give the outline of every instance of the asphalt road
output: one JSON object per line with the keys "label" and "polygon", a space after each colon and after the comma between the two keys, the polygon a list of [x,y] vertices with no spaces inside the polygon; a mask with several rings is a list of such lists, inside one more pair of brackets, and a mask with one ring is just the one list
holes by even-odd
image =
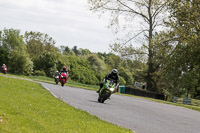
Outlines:
{"label": "asphalt road", "polygon": [[126,128],[131,129],[137,133],[200,133],[200,112],[195,111],[188,109],[176,106],[159,103],[144,99],[125,96],[115,95],[115,94],[111,96],[111,100],[106,100],[104,104],[97,102],[98,94],[94,91],[86,90],[78,88],[56,85],[44,83],[41,83],[45,88],[49,90],[52,94],[58,98],[60,98],[65,102],[70,105],[74,107],[88,112],[93,115],[97,116],[101,119],[106,121]]}

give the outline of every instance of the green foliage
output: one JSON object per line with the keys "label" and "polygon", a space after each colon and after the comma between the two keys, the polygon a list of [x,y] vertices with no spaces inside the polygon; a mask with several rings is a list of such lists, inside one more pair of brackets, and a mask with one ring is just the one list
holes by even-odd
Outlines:
{"label": "green foliage", "polygon": [[57,63],[56,59],[56,55],[54,55],[58,53],[58,48],[57,48],[54,46],[55,42],[52,37],[50,37],[46,34],[38,32],[34,32],[30,31],[32,32],[26,32],[24,36],[25,42],[26,48],[27,46],[27,52],[28,52],[30,56],[32,61],[33,61],[34,69],[37,70],[44,70],[47,76],[52,76],[56,70],[57,68],[56,63]]}
{"label": "green foliage", "polygon": [[172,41],[171,45],[173,46],[173,50],[172,51],[169,55],[167,59],[169,63],[166,65],[166,69],[165,73],[169,75],[168,82],[171,78],[172,81],[171,90],[175,92],[175,95],[188,97],[190,95],[193,97],[198,97],[200,94],[198,90],[198,89],[200,85],[200,66],[199,62],[200,58],[200,47],[199,43],[200,37],[200,32],[199,28],[200,26],[200,22],[199,18],[200,12],[199,6],[200,2],[198,1],[189,1],[183,0],[185,1],[173,1],[169,3],[170,17],[169,22],[167,23],[171,28],[171,29],[168,34],[170,37]]}
{"label": "green foliage", "polygon": [[1,58],[3,59],[1,60],[10,59],[7,61],[8,71],[11,72],[16,73],[20,73],[24,74],[29,75],[32,73],[33,69],[33,64],[31,60],[30,59],[29,55],[28,55],[26,50],[27,50],[24,44],[23,40],[23,36],[20,35],[20,31],[19,30],[9,29],[4,29],[1,39],[2,40],[2,44],[1,48],[2,52],[3,52]]}
{"label": "green foliage", "polygon": [[124,79],[126,82],[126,84],[131,85],[133,85],[134,81],[132,74],[128,69],[123,69],[125,68],[121,67],[117,70],[119,71],[119,75],[124,78]]}
{"label": "green foliage", "polygon": [[52,77],[57,70],[56,66],[57,62],[57,60],[55,54],[53,54],[49,52],[47,52],[43,53],[40,57],[39,60],[36,61],[35,68],[37,70],[41,70],[45,71],[46,75],[50,77]]}
{"label": "green foliage", "polygon": [[35,70],[33,74],[35,76],[46,76],[46,74],[43,70],[39,71],[41,70]]}
{"label": "green foliage", "polygon": [[10,59],[10,52],[6,49],[2,47],[4,46],[0,46],[0,64],[1,66],[4,62],[4,64],[8,64]]}
{"label": "green foliage", "polygon": [[95,72],[100,73],[104,71],[105,69],[105,65],[103,61],[99,59],[97,55],[96,54],[92,54],[88,56],[87,59],[90,63],[90,64]]}
{"label": "green foliage", "polygon": [[72,56],[68,55],[70,56],[65,56],[65,60],[67,60],[69,64],[66,66],[70,68],[70,73],[69,73],[72,80],[73,80],[77,81],[81,83],[92,84],[98,84],[99,82],[99,81],[96,76],[95,73],[95,72],[92,68],[89,61],[87,59],[78,57],[79,56]]}
{"label": "green foliage", "polygon": [[126,85],[126,82],[124,78],[120,76],[120,85]]}
{"label": "green foliage", "polygon": [[87,49],[82,49],[81,47],[80,52],[80,54],[83,56],[88,55],[93,53],[89,52],[91,51]]}

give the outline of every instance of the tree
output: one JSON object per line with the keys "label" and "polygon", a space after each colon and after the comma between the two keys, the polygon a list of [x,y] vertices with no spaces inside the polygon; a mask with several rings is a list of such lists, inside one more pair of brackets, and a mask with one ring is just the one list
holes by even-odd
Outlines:
{"label": "tree", "polygon": [[80,54],[83,56],[91,54],[91,51],[87,49],[84,49],[80,48]]}
{"label": "tree", "polygon": [[123,78],[126,82],[127,85],[133,85],[134,81],[132,74],[128,69],[123,69],[125,68],[121,67],[117,70],[119,70],[119,74],[122,78],[123,76]]}
{"label": "tree", "polygon": [[80,51],[78,50],[77,46],[74,46],[72,49],[72,50],[75,54],[76,56],[80,55]]}
{"label": "tree", "polygon": [[33,61],[36,59],[45,52],[49,52],[54,53],[59,51],[58,48],[57,48],[54,46],[55,42],[52,37],[50,37],[46,34],[38,32],[34,32],[30,31],[32,32],[25,32],[24,38],[25,40],[25,44],[27,48],[27,50],[31,57]]}
{"label": "tree", "polygon": [[95,72],[100,73],[104,71],[105,69],[105,64],[104,63],[101,59],[100,60],[96,54],[92,54],[88,56],[87,59],[90,63],[90,64]]}
{"label": "tree", "polygon": [[[199,89],[200,91],[200,68],[200,63],[199,65],[200,57],[200,47],[199,43],[200,39],[200,18],[199,20],[200,12],[200,1],[198,0],[176,0],[178,1],[173,1],[169,3],[170,14],[170,18],[167,24],[170,28],[169,34],[171,37],[173,41],[173,51],[169,57],[168,56],[168,60],[171,64],[167,66],[167,72],[171,74],[172,76],[171,75],[172,80],[176,80],[178,82],[176,87],[180,90],[185,90],[186,96],[190,95],[194,97],[196,97],[200,96]],[[183,91],[182,94],[184,93]]]}
{"label": "tree", "polygon": [[152,40],[156,29],[161,23],[160,19],[161,15],[165,9],[167,4],[169,0],[109,0],[111,1],[103,0],[89,0],[88,2],[91,10],[97,12],[97,11],[101,11],[103,13],[107,11],[109,11],[111,14],[110,26],[116,25],[118,26],[120,18],[121,17],[125,19],[126,20],[130,20],[131,24],[134,20],[135,16],[137,16],[143,19],[141,20],[145,23],[141,26],[142,31],[141,31],[137,34],[129,39],[120,46],[122,47],[125,45],[137,36],[142,33],[144,33],[144,35],[148,41],[148,45],[146,47],[148,50],[148,66],[147,77],[146,75],[148,89],[153,91],[157,91],[157,87],[156,89],[153,84],[154,82],[152,76],[155,71],[154,72],[153,63],[153,45]]}
{"label": "tree", "polygon": [[57,62],[56,55],[52,53],[48,52],[44,52],[39,58],[41,59],[37,60],[36,59],[35,66],[35,70],[43,70],[46,74],[47,76],[52,77],[56,71],[57,70],[56,66]]}
{"label": "tree", "polygon": [[[54,46],[55,42],[52,37],[49,37],[49,35],[39,32],[34,32],[30,31],[32,32],[25,32],[24,38],[26,47],[28,52],[30,56],[34,66],[34,70],[44,70],[47,75],[48,76],[52,76],[52,72],[53,74],[56,70],[57,64],[52,64],[51,63],[57,63],[57,61],[55,55],[60,52],[59,51],[58,48]],[[46,59],[51,62],[48,62],[44,59]],[[49,67],[47,67],[50,63],[51,64]],[[44,63],[46,62],[47,64]],[[38,64],[39,63],[41,64]]]}
{"label": "tree", "polygon": [[32,61],[31,61],[29,56],[26,51],[27,50],[25,44],[24,46],[23,37],[24,36],[20,35],[20,30],[8,29],[4,29],[2,36],[2,44],[1,48],[5,55],[2,58],[6,57],[4,58],[10,59],[7,61],[8,65],[8,71],[15,73],[27,74],[28,75],[32,73],[33,69],[33,65]]}

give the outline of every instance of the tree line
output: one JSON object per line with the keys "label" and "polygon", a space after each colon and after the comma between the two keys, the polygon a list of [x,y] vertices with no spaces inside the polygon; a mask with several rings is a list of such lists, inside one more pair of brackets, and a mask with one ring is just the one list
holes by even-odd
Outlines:
{"label": "tree line", "polygon": [[64,46],[56,47],[55,45],[56,43],[53,38],[46,34],[38,32],[28,31],[23,35],[20,34],[20,30],[16,29],[8,29],[4,28],[0,33],[0,64],[6,64],[9,72],[18,74],[46,76],[53,77],[54,73],[58,70],[58,71],[62,70],[63,66],[66,66],[69,72],[71,80],[86,84],[98,85],[102,80],[105,75],[110,72],[113,68],[117,68],[120,72],[119,74],[121,78],[120,84],[125,85],[133,85],[135,77],[142,79],[141,75],[137,72],[142,70],[145,66],[143,62],[138,60],[124,59],[112,53],[103,53],[99,52],[97,53],[93,53],[87,49],[78,48],[77,45],[70,49],[68,46]]}

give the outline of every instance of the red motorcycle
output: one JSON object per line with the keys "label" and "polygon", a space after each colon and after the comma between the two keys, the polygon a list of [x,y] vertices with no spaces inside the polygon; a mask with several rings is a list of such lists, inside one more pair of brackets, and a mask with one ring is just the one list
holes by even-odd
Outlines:
{"label": "red motorcycle", "polygon": [[5,74],[7,73],[7,68],[5,67],[3,68],[2,69],[2,73]]}
{"label": "red motorcycle", "polygon": [[67,78],[67,73],[65,72],[61,72],[60,79],[61,86],[64,86],[65,82],[66,84]]}

